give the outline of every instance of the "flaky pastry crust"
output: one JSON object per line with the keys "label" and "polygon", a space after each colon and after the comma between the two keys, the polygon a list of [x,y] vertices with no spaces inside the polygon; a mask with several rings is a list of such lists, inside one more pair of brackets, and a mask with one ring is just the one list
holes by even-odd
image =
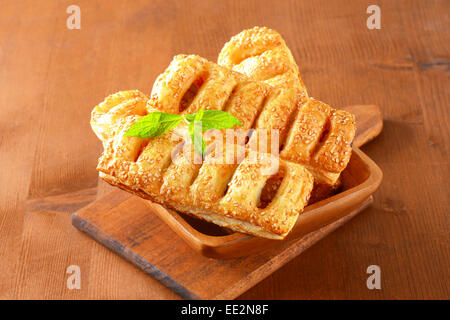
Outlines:
{"label": "flaky pastry crust", "polygon": [[[267,28],[246,30],[226,44],[219,57],[219,65],[195,55],[178,55],[157,79],[149,97],[137,90],[120,92],[108,97],[93,110],[91,120],[92,129],[103,142],[104,150],[97,167],[104,180],[123,189],[163,205],[237,231],[274,239],[283,239],[290,231],[309,200],[313,186],[319,182],[333,185],[349,161],[350,144],[354,134],[354,120],[351,115],[308,97],[292,55],[279,34]],[[177,114],[188,114],[196,112],[202,108],[228,111],[241,121],[239,137],[250,137],[229,143],[223,140],[221,153],[217,139],[207,139],[209,154],[203,159],[197,159],[192,144],[173,130],[158,137],[145,139],[124,136],[128,129],[143,116],[155,110]],[[276,129],[280,143],[276,150],[263,151],[251,147],[262,132]],[[237,157],[232,164],[222,160],[229,155],[231,149]]]}

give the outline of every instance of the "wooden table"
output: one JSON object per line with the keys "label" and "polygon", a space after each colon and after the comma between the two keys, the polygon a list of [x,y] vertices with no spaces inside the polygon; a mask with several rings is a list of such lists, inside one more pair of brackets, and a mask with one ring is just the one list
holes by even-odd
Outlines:
{"label": "wooden table", "polygon": [[[119,90],[136,88],[148,93],[156,77],[177,53],[195,53],[214,61],[224,42],[243,29],[257,25],[272,27],[283,35],[299,64],[303,79],[311,95],[335,106],[358,104],[379,104],[384,112],[384,130],[380,137],[362,149],[383,169],[384,179],[372,207],[241,296],[246,299],[260,298],[281,299],[348,299],[449,298],[449,143],[449,68],[450,62],[449,1],[374,1],[381,9],[381,30],[369,30],[366,25],[368,1],[341,2],[337,0],[309,1],[111,1],[3,1],[0,16],[0,298],[84,299],[89,298],[178,298],[174,294],[143,273],[76,230],[70,223],[70,213],[95,199],[97,181],[96,162],[102,146],[89,128],[90,109],[107,95]],[[66,286],[66,267],[77,264],[81,269],[81,290],[69,290]],[[66,8],[73,2],[81,8],[81,30],[68,30]],[[382,290],[368,290],[366,285],[368,265],[380,265]],[[70,199],[70,204],[60,205],[62,199]]]}

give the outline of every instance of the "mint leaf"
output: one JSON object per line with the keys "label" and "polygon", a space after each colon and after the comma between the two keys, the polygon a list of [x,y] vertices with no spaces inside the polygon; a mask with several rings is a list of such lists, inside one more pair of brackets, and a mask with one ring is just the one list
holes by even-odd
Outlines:
{"label": "mint leaf", "polygon": [[196,114],[195,112],[194,121],[194,122],[198,122],[202,121],[203,116],[205,112],[203,108],[201,108]]}
{"label": "mint leaf", "polygon": [[202,136],[202,131],[206,131],[212,129],[222,129],[231,128],[237,125],[242,125],[242,123],[236,118],[227,112],[218,110],[208,110],[200,109],[199,111],[193,114],[181,115],[172,114],[161,112],[153,112],[141,118],[135,123],[130,128],[125,134],[125,136],[133,136],[143,138],[155,137],[161,135],[177,126],[183,119],[188,123],[189,134],[195,149],[201,156],[205,156],[206,144]]}
{"label": "mint leaf", "polygon": [[194,121],[190,123],[188,128],[191,139],[192,142],[197,153],[201,155],[203,157],[205,153],[206,148],[206,144],[202,136],[202,127],[201,122],[195,121]]}
{"label": "mint leaf", "polygon": [[189,123],[195,121],[202,121],[202,131],[206,131],[212,129],[222,129],[231,128],[237,125],[242,125],[242,123],[235,117],[229,113],[224,111],[218,110],[206,110],[200,109],[197,113],[185,115],[185,118]]}
{"label": "mint leaf", "polygon": [[187,114],[183,116],[189,123],[193,121],[194,121],[194,119],[197,113],[192,113],[194,114]]}
{"label": "mint leaf", "polygon": [[129,130],[125,133],[125,136],[133,136],[143,138],[154,137],[159,136],[175,127],[179,124],[182,119],[183,118],[179,115],[172,114],[160,112],[153,112],[141,118],[135,123],[131,126]]}
{"label": "mint leaf", "polygon": [[216,110],[205,110],[202,114],[201,120],[202,122],[202,131],[206,131],[212,129],[222,129],[231,128],[237,125],[242,125],[242,123],[235,117],[229,113],[224,111]]}

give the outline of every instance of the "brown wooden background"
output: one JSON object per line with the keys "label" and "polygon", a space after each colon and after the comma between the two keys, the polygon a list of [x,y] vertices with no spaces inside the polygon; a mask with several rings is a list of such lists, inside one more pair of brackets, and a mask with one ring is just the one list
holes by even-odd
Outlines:
{"label": "brown wooden background", "polygon": [[[154,293],[155,281],[73,228],[70,223],[69,213],[95,199],[97,176],[95,166],[102,147],[90,129],[89,118],[92,107],[107,95],[119,90],[136,88],[148,93],[155,78],[177,53],[196,53],[214,61],[224,42],[243,29],[257,25],[272,27],[283,35],[297,60],[304,80],[312,96],[336,106],[356,104],[379,104],[384,111],[384,130],[380,137],[362,149],[384,170],[384,181],[376,194],[373,206],[242,296],[242,298],[309,299],[449,298],[449,129],[450,1],[241,1],[9,1],[2,1],[0,20],[0,298],[84,299],[89,298],[158,298]],[[382,289],[371,291],[366,288],[366,267],[372,264],[380,265],[382,272]],[[66,268],[72,264],[80,265],[82,273],[82,289],[70,291],[66,287]],[[371,3],[381,6],[382,30],[368,30],[366,9]],[[68,30],[66,7],[74,3],[81,7],[81,30]],[[57,205],[67,192],[73,192],[68,205]],[[166,298],[176,296],[167,290]]]}

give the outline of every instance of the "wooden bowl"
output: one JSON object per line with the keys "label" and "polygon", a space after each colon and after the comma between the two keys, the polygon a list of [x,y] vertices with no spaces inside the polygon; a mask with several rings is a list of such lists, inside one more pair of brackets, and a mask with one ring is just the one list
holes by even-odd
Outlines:
{"label": "wooden bowl", "polygon": [[342,174],[342,191],[331,197],[307,206],[302,214],[300,214],[296,223],[289,235],[283,240],[272,240],[235,232],[233,233],[214,224],[196,219],[163,207],[150,201],[145,201],[152,211],[168,224],[172,230],[185,240],[188,245],[201,254],[208,257],[221,259],[234,258],[261,251],[273,246],[279,245],[281,241],[287,241],[301,237],[312,231],[316,230],[343,217],[369,197],[380,185],[382,178],[382,173],[379,167],[366,155],[359,149],[354,147],[351,159],[347,167]]}

